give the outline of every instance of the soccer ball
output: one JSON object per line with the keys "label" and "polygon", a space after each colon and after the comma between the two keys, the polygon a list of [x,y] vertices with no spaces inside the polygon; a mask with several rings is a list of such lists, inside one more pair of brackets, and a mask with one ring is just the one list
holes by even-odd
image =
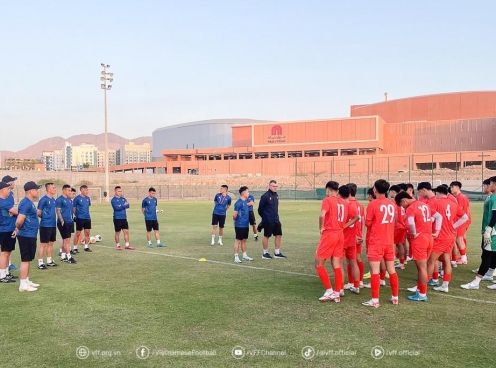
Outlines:
{"label": "soccer ball", "polygon": [[156,213],[162,213],[165,211],[161,210],[158,210],[157,208]]}
{"label": "soccer ball", "polygon": [[96,242],[101,242],[102,240],[102,236],[101,235],[97,235],[95,236]]}
{"label": "soccer ball", "polygon": [[96,243],[97,240],[96,239],[93,235],[91,238],[90,236],[90,243],[92,244]]}

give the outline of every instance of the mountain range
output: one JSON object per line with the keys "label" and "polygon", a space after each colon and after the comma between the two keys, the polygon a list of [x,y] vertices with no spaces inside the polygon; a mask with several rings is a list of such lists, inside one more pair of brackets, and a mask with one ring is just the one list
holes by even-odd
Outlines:
{"label": "mountain range", "polygon": [[[40,158],[43,151],[50,151],[62,149],[66,141],[74,145],[79,145],[83,143],[92,144],[98,147],[99,150],[105,150],[105,136],[104,133],[98,135],[90,134],[85,134],[75,135],[68,138],[63,138],[59,136],[45,139],[22,150],[17,152],[7,151],[0,151],[1,159],[4,160],[11,157],[20,158]],[[151,148],[152,142],[152,136],[146,136],[133,139],[128,139],[113,133],[108,133],[108,143],[109,149],[118,149],[123,145],[132,142],[139,144],[149,143]]]}

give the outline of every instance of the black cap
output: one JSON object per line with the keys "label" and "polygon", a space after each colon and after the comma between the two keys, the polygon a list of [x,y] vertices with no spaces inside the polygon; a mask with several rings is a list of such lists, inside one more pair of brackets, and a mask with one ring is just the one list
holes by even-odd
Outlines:
{"label": "black cap", "polygon": [[40,189],[41,187],[41,185],[39,185],[32,181],[28,181],[24,186],[24,190],[27,191],[35,189]]}
{"label": "black cap", "polygon": [[4,176],[2,180],[2,182],[9,183],[7,182],[11,182],[17,180],[17,177],[12,177],[9,175],[5,176]]}
{"label": "black cap", "polygon": [[9,188],[11,186],[5,182],[1,181],[3,182],[0,182],[0,190],[5,188]]}

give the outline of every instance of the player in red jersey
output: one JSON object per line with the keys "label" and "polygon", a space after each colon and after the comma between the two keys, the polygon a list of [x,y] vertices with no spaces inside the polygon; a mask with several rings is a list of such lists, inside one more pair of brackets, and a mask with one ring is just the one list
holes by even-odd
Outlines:
{"label": "player in red jersey", "polygon": [[[339,292],[342,288],[343,280],[343,275],[340,266],[341,260],[344,256],[343,251],[344,237],[342,232],[348,217],[348,203],[337,196],[339,187],[339,183],[330,180],[326,185],[326,198],[322,201],[321,210],[319,218],[320,240],[316,250],[315,261],[316,270],[326,290],[323,296],[318,299],[322,302],[333,300],[337,302],[341,301]],[[334,270],[335,284],[335,292],[332,286],[328,273],[324,266],[326,259],[330,259]]]}
{"label": "player in red jersey", "polygon": [[[427,280],[428,276],[427,271],[427,262],[433,247],[431,210],[428,205],[413,198],[406,192],[402,192],[395,197],[395,201],[398,206],[402,206],[406,211],[406,216],[411,235],[411,245],[415,262],[417,268],[418,276],[417,289],[414,294],[408,297],[409,300],[418,301],[427,301]],[[436,224],[438,229],[442,228],[439,220]]]}
{"label": "player in red jersey", "polygon": [[467,196],[461,192],[462,184],[458,181],[454,181],[450,183],[451,194],[455,197],[459,207],[468,215],[469,219],[464,225],[460,226],[457,230],[456,241],[456,245],[458,250],[460,254],[460,259],[457,260],[457,265],[463,265],[467,264],[466,245],[466,233],[471,223],[471,217],[470,204],[469,200]]}
{"label": "player in red jersey", "polygon": [[[407,228],[405,222],[405,209],[400,206],[396,206],[397,219],[396,219],[394,231],[394,243],[396,247],[397,255],[399,262],[396,268],[404,270],[405,268],[406,249],[405,248],[407,233]],[[389,193],[392,200],[394,200],[396,195],[402,191],[399,185],[392,185],[389,190]]]}
{"label": "player in red jersey", "polygon": [[[348,203],[348,215],[347,222],[343,230],[344,238],[344,254],[347,261],[348,277],[348,281],[351,285],[348,284],[342,288],[346,288],[355,294],[359,294],[359,287],[360,283],[359,278],[359,271],[356,258],[357,231],[355,226],[360,217],[358,214],[357,200],[351,201],[349,200],[351,192],[351,188],[347,185],[345,186],[341,186],[338,191],[339,197]],[[344,272],[344,257],[341,263],[341,268]],[[341,290],[340,295],[344,296],[344,290]],[[344,273],[343,277],[344,280]]]}
{"label": "player in red jersey", "polygon": [[367,208],[366,215],[366,225],[370,230],[370,241],[367,254],[371,271],[371,283],[372,299],[361,304],[376,308],[380,306],[379,301],[380,275],[379,277],[380,265],[380,261],[384,259],[389,276],[392,292],[391,302],[398,305],[398,297],[399,283],[394,264],[394,230],[396,218],[395,203],[386,197],[390,184],[381,178],[374,183],[374,193],[377,199],[371,202]]}
{"label": "player in red jersey", "polygon": [[[434,286],[434,290],[444,292],[448,292],[448,288],[451,277],[452,269],[450,262],[450,257],[453,248],[456,235],[456,229],[468,221],[468,217],[459,206],[454,204],[451,200],[447,198],[448,190],[445,186],[439,185],[434,191],[436,192],[435,211],[434,216],[440,215],[442,218],[442,225],[440,229],[433,234],[434,240],[434,244],[432,252],[428,262],[428,274],[431,275],[437,266],[437,260],[442,259],[444,269],[443,282],[442,286],[438,286],[438,280],[433,279],[427,285]],[[453,219],[458,218],[456,222]]]}
{"label": "player in red jersey", "polygon": [[[358,201],[356,199],[357,186],[353,183],[346,184],[350,189],[350,195],[349,200],[350,204],[352,203],[356,203],[357,209],[357,213],[359,217],[358,221],[353,225],[356,230],[356,259],[358,270],[358,282],[359,287],[363,287],[364,264],[361,258],[363,239],[364,218],[365,214],[364,206]],[[355,285],[355,276],[353,276],[352,270],[349,264],[347,268],[348,272],[348,288]],[[345,284],[345,289],[347,288]]]}

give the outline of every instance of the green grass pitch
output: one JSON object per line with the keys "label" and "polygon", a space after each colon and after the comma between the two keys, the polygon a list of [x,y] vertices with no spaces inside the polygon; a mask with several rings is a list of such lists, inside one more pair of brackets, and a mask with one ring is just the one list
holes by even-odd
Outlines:
{"label": "green grass pitch", "polygon": [[[76,255],[77,265],[60,264],[58,256],[54,257],[60,267],[41,271],[33,260],[30,278],[42,286],[35,293],[18,293],[18,283],[1,285],[0,314],[2,344],[0,362],[1,367],[265,367],[400,367],[412,364],[431,367],[486,367],[494,365],[494,323],[496,316],[496,291],[486,289],[487,282],[482,282],[479,291],[461,290],[460,284],[468,282],[475,276],[471,271],[480,261],[480,222],[482,206],[479,202],[472,205],[474,221],[469,233],[469,264],[455,269],[448,296],[428,290],[428,303],[409,302],[405,288],[414,285],[415,267],[411,262],[404,271],[400,271],[400,305],[389,305],[390,288],[381,288],[381,307],[377,309],[364,308],[360,303],[370,299],[370,289],[363,289],[359,296],[347,292],[340,303],[319,303],[317,299],[324,291],[314,269],[314,252],[319,239],[318,220],[320,201],[281,201],[280,215],[284,231],[282,249],[289,259],[261,260],[261,241],[255,243],[250,233],[248,253],[255,261],[236,266],[233,262],[234,231],[229,210],[223,246],[210,246],[212,202],[164,202],[159,200],[161,235],[167,247],[148,249],[146,241],[143,216],[137,203],[132,203],[129,212],[131,242],[136,251],[116,251],[113,239],[112,213],[109,204],[92,205],[93,235],[102,234],[103,242],[93,245],[93,253]],[[374,346],[382,346],[387,355],[377,361],[370,353]],[[311,346],[318,355],[309,360],[302,357],[302,348]],[[237,345],[245,351],[243,359],[235,359],[231,353]],[[85,348],[76,354],[77,347],[87,347],[89,355],[83,360]],[[19,253],[16,249],[11,259],[19,265]],[[211,355],[195,355],[205,351]],[[53,254],[58,254],[58,242]],[[208,262],[198,262],[203,256]]]}

